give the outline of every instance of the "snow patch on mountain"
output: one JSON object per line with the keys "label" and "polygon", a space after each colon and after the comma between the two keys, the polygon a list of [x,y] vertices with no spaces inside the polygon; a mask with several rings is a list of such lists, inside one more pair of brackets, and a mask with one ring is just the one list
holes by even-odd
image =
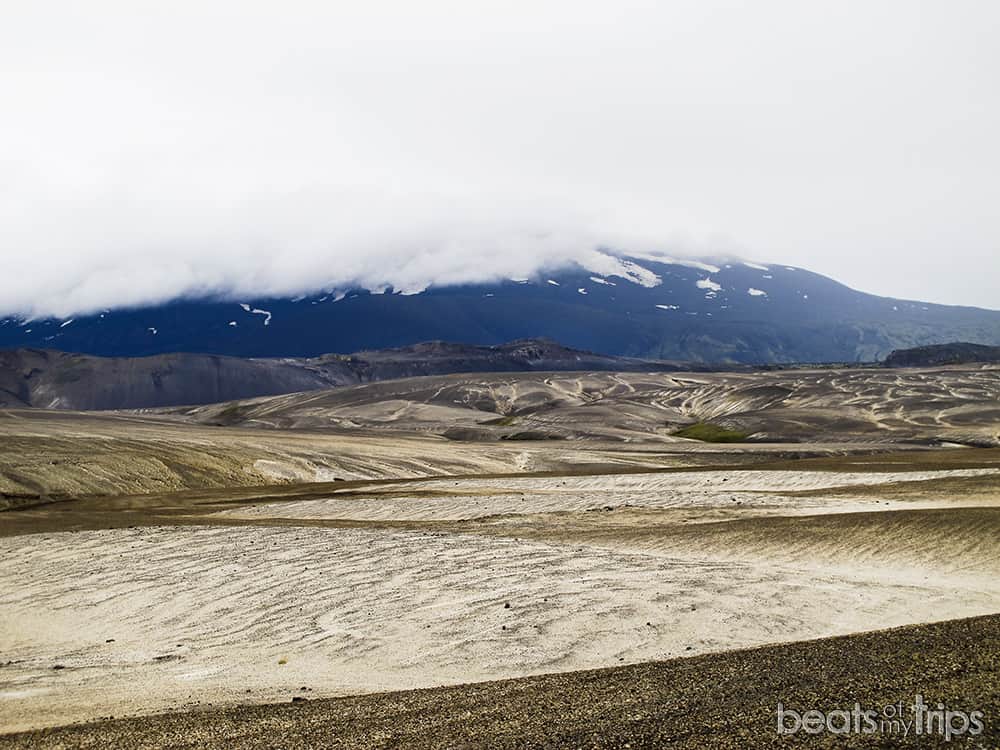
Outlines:
{"label": "snow patch on mountain", "polygon": [[700,279],[696,282],[696,286],[701,289],[717,292],[723,289],[721,285],[710,278]]}
{"label": "snow patch on mountain", "polygon": [[656,287],[662,283],[662,279],[654,272],[632,261],[605,254],[597,251],[593,251],[585,256],[580,262],[581,266],[589,272],[603,276],[616,276],[647,288]]}
{"label": "snow patch on mountain", "polygon": [[257,308],[252,308],[251,305],[244,303],[240,303],[240,307],[245,311],[252,314],[257,314],[265,316],[263,325],[268,326],[272,317],[272,312]]}
{"label": "snow patch on mountain", "polygon": [[767,292],[763,290],[751,287],[752,288],[748,288],[747,293],[751,296],[767,296]]}
{"label": "snow patch on mountain", "polygon": [[668,265],[677,265],[711,273],[719,273],[721,270],[720,266],[701,260],[679,258],[666,255],[661,255],[654,253],[630,253],[630,256],[640,259]]}
{"label": "snow patch on mountain", "polygon": [[404,296],[414,296],[423,293],[427,287],[426,285],[415,285],[394,290],[396,294]]}

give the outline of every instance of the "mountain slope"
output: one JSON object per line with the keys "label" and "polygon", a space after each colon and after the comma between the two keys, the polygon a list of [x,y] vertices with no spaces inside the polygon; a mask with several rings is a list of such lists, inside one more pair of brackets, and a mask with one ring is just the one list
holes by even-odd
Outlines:
{"label": "mountain slope", "polygon": [[528,339],[490,348],[433,342],[398,349],[362,352],[350,356],[330,355],[309,359],[253,359],[193,354],[169,354],[135,358],[111,358],[32,349],[0,351],[0,406],[28,406],[82,410],[142,408],[227,402],[237,399],[283,394],[412,376],[472,372],[504,372],[582,370],[623,370],[658,372],[685,369],[679,364],[603,356],[567,348],[550,341]]}
{"label": "mountain slope", "polygon": [[543,336],[579,348],[606,354],[705,362],[767,363],[778,362],[874,361],[897,349],[951,340],[1000,345],[1000,311],[928,304],[878,297],[858,292],[823,276],[793,267],[751,264],[601,256],[598,263],[555,270],[534,279],[444,287],[402,293],[390,289],[331,291],[294,299],[216,300],[180,300],[160,306],[104,312],[68,320],[25,320],[9,318],[0,322],[0,347],[40,347],[113,356],[135,356],[181,351],[242,356],[311,356],[404,346],[431,339],[487,344]]}

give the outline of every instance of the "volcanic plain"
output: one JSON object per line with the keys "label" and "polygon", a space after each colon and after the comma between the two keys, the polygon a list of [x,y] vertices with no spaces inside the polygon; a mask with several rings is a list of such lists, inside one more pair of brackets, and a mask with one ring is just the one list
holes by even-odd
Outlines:
{"label": "volcanic plain", "polygon": [[[310,747],[662,746],[666,734],[681,746],[765,746],[777,740],[768,713],[783,695],[909,699],[914,689],[989,706],[1000,674],[996,619],[1000,598],[1000,369],[986,365],[930,369],[808,369],[753,373],[550,373],[430,376],[202,406],[107,413],[11,409],[0,412],[0,637],[0,747],[99,747],[105,741],[136,747]],[[739,731],[698,720],[719,708],[720,673],[734,687],[726,699],[747,720]],[[657,718],[680,700],[689,713]],[[965,663],[961,677],[941,665]],[[544,706],[552,720],[531,719]]]}

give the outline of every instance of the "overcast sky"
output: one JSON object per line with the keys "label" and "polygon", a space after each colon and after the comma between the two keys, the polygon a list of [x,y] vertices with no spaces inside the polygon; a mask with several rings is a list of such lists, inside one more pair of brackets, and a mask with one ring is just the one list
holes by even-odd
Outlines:
{"label": "overcast sky", "polygon": [[378,2],[184,2],[61,2],[0,0],[0,312],[70,313],[218,290],[254,294],[294,292],[352,281],[410,286],[518,275],[599,246],[783,262],[828,274],[858,289],[887,295],[1000,308],[1000,2],[889,0],[690,2]]}

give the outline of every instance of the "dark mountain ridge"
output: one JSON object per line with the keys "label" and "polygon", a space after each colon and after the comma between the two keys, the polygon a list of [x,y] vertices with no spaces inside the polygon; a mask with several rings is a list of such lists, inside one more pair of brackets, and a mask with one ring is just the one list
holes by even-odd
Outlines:
{"label": "dark mountain ridge", "polygon": [[885,361],[885,365],[891,367],[929,367],[956,364],[1000,364],[1000,346],[988,346],[964,342],[954,342],[892,351]]}
{"label": "dark mountain ridge", "polygon": [[131,357],[181,351],[244,357],[315,357],[328,352],[346,353],[406,346],[429,340],[458,341],[489,345],[525,338],[547,337],[571,347],[609,355],[710,363],[876,362],[895,350],[950,340],[1000,346],[1000,311],[941,305],[879,297],[855,291],[827,277],[798,268],[745,262],[616,256],[604,252],[581,264],[551,271],[533,278],[412,290],[344,289],[291,298],[234,300],[191,299],[135,309],[108,311],[61,320],[0,319],[0,348],[50,348],[98,355]]}

